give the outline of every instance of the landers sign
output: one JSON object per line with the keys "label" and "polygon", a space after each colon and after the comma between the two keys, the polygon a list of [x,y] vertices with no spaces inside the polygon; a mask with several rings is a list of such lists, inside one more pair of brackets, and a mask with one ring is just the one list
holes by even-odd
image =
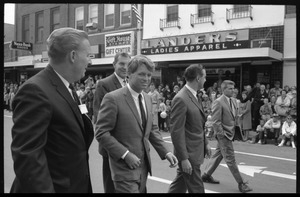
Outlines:
{"label": "landers sign", "polygon": [[248,30],[237,30],[239,31],[222,32],[218,33],[196,34],[191,35],[174,37],[145,40],[142,41],[142,48],[141,53],[145,55],[163,54],[172,53],[198,52],[203,51],[223,50],[232,49],[250,48],[250,43],[249,39]]}
{"label": "landers sign", "polygon": [[131,55],[132,55],[133,44],[134,40],[134,33],[132,32],[124,32],[120,33],[105,35],[105,57],[115,56],[115,54],[121,52],[125,52]]}

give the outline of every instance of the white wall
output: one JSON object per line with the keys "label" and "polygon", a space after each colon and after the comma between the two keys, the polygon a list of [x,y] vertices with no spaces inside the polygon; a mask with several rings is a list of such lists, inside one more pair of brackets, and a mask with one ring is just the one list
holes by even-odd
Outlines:
{"label": "white wall", "polygon": [[181,30],[176,27],[166,28],[162,31],[160,30],[159,25],[160,19],[166,19],[166,4],[144,4],[144,20],[143,35],[142,39],[147,39],[180,35],[202,33],[220,31],[238,29],[273,26],[283,25],[284,21],[284,5],[250,5],[253,7],[252,11],[253,21],[249,18],[238,19],[232,20],[227,24],[226,17],[226,8],[233,8],[233,5],[229,5],[223,4],[220,5],[216,4],[212,4],[212,12],[214,12],[214,26],[210,23],[196,24],[193,28],[190,24],[190,14],[197,14],[197,4],[179,4],[179,16],[181,19]]}
{"label": "white wall", "polygon": [[296,29],[297,27],[296,22],[296,18],[288,18],[285,20],[284,33],[284,54],[283,54],[285,61],[284,60],[283,71],[283,85],[287,85],[292,86],[297,85],[297,73],[296,69],[297,65],[296,58],[297,51],[296,47],[297,41]]}

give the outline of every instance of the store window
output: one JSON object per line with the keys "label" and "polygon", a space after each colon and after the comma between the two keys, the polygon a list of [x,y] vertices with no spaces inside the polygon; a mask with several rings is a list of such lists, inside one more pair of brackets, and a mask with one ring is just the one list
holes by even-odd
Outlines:
{"label": "store window", "polygon": [[198,17],[204,17],[211,16],[211,4],[198,4]]}
{"label": "store window", "polygon": [[105,27],[113,27],[114,25],[114,8],[115,8],[114,4],[105,4],[104,13],[105,23]]}
{"label": "store window", "polygon": [[177,21],[178,19],[178,5],[176,4],[167,4],[167,22],[173,21]]}
{"label": "store window", "polygon": [[89,23],[97,23],[98,25],[98,4],[93,4],[89,5]]}
{"label": "store window", "polygon": [[75,28],[81,30],[83,30],[84,24],[84,7],[77,7],[75,10]]}
{"label": "store window", "polygon": [[130,24],[131,22],[131,4],[120,4],[120,17],[121,25],[123,25]]}
{"label": "store window", "polygon": [[50,22],[51,24],[51,33],[54,30],[59,28],[60,26],[60,11],[58,6],[57,8],[55,8],[51,9],[51,14],[50,12],[51,16]]}
{"label": "store window", "polygon": [[27,16],[23,16],[22,19],[22,40],[25,42],[30,42],[29,31],[29,15],[25,15]]}

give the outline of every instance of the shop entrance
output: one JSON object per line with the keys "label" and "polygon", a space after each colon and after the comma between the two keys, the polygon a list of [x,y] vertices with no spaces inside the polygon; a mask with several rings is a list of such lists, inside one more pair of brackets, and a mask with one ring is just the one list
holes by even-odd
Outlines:
{"label": "shop entrance", "polygon": [[225,80],[230,80],[234,81],[236,85],[234,86],[237,87],[239,90],[240,88],[240,66],[236,66],[234,67],[206,67],[206,75],[207,73],[206,79],[206,83],[204,84],[204,88],[206,91],[208,87],[213,86],[213,85],[216,81],[220,87],[222,81]]}

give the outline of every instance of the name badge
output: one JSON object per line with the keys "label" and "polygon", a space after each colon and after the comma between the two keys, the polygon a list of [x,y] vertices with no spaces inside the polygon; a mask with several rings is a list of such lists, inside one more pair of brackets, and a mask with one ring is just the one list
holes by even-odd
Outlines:
{"label": "name badge", "polygon": [[86,105],[87,104],[85,104],[78,105],[79,108],[81,112],[81,114],[85,114],[89,112],[88,111]]}

